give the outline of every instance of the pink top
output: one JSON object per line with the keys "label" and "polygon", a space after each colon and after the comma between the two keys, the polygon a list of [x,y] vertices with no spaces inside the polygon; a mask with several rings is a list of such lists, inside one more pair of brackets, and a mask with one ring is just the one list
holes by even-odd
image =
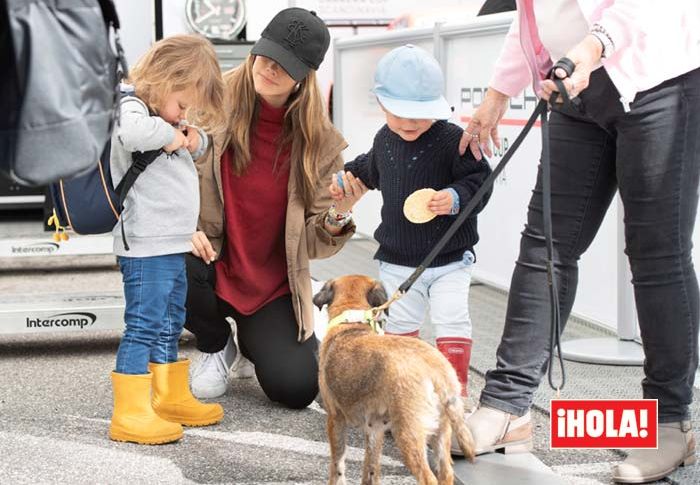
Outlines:
{"label": "pink top", "polygon": [[[612,81],[620,93],[623,104],[633,101],[637,93],[651,88],[663,82],[700,67],[700,0],[668,0],[664,3],[648,0],[576,0],[589,25],[600,24],[611,37],[615,46],[615,53],[608,59],[603,59],[602,63]],[[542,0],[516,0],[518,17],[511,25],[490,83],[491,87],[509,96],[518,95],[532,79],[535,94],[540,92],[540,82],[546,75],[552,64],[549,54],[540,41],[533,9],[533,2]]]}

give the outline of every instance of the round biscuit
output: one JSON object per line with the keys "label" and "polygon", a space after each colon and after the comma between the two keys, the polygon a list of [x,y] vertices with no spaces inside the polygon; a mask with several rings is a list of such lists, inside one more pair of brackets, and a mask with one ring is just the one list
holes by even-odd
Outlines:
{"label": "round biscuit", "polygon": [[424,188],[416,191],[406,198],[403,208],[404,215],[410,222],[417,223],[424,223],[429,221],[436,217],[436,214],[431,211],[428,206],[429,203],[436,191],[431,188]]}

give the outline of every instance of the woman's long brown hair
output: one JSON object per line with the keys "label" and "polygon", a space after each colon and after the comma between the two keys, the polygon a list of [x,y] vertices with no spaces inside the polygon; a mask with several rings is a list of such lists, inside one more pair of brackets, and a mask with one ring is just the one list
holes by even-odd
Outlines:
{"label": "woman's long brown hair", "polygon": [[[318,170],[323,141],[323,134],[331,124],[324,106],[316,78],[315,71],[311,70],[288,99],[283,125],[283,129],[278,146],[278,154],[287,146],[290,150],[290,170],[295,170],[300,181],[301,196],[308,208],[318,187]],[[258,108],[258,98],[254,86],[252,68],[255,57],[250,54],[242,65],[224,74],[227,102],[230,110],[229,127],[230,139],[229,146],[235,151],[232,160],[234,173],[241,176],[251,162],[250,139],[250,129],[255,124]]]}

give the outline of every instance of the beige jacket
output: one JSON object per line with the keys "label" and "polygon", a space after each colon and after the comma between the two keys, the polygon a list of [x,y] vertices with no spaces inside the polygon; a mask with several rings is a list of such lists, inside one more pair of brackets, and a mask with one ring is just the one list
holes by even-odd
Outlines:
{"label": "beige jacket", "polygon": [[[341,134],[331,126],[329,126],[318,172],[320,177],[315,197],[310,207],[305,207],[302,197],[297,192],[298,183],[297,170],[290,170],[288,189],[288,202],[286,216],[285,241],[288,278],[295,314],[299,326],[298,341],[304,341],[313,334],[314,322],[309,260],[326,258],[336,254],[355,231],[354,223],[348,224],[339,236],[331,236],[324,227],[324,220],[332,201],[328,189],[332,174],[344,167],[341,151],[348,145]],[[224,223],[223,194],[221,176],[221,157],[228,144],[228,133],[214,137],[206,153],[195,162],[199,174],[200,190],[200,213],[197,228],[206,234],[218,255],[221,254],[225,232]]]}

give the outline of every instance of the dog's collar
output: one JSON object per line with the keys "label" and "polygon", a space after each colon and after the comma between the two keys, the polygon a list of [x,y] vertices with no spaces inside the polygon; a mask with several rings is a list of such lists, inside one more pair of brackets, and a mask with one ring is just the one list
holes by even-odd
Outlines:
{"label": "dog's collar", "polygon": [[344,323],[362,323],[367,324],[376,333],[382,336],[384,332],[380,321],[375,317],[372,309],[364,310],[354,309],[356,310],[346,310],[339,315],[330,320],[328,324],[328,329]]}

